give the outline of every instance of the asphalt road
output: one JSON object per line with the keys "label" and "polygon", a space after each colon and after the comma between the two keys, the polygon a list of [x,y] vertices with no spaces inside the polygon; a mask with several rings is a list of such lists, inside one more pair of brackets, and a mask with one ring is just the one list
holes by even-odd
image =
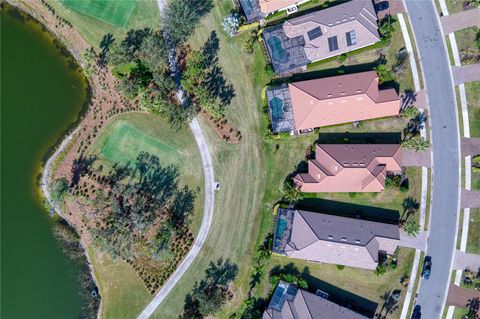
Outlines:
{"label": "asphalt road", "polygon": [[426,255],[432,256],[432,272],[429,280],[422,280],[416,304],[421,306],[422,318],[434,319],[441,318],[446,298],[450,278],[455,246],[460,197],[459,178],[460,174],[459,157],[459,144],[460,140],[456,105],[449,60],[447,55],[445,42],[440,27],[440,22],[433,1],[405,0],[406,5],[416,40],[423,72],[426,91],[428,97],[433,155],[432,203],[430,221],[430,233]]}

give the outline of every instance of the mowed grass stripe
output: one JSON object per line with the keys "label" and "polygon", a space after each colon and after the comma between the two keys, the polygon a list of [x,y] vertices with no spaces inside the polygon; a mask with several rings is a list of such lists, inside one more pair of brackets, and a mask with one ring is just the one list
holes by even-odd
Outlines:
{"label": "mowed grass stripe", "polygon": [[174,157],[174,159],[178,159],[181,152],[178,150],[162,142],[141,130],[131,125],[124,121],[118,121],[114,126],[111,134],[107,139],[104,144],[101,151],[102,156],[110,162],[113,163],[119,162],[124,164],[128,162],[133,162],[141,151],[157,155],[161,155],[162,159]]}
{"label": "mowed grass stripe", "polygon": [[124,27],[137,3],[138,2],[135,0],[68,0],[63,0],[63,4],[67,7],[81,13],[118,27]]}

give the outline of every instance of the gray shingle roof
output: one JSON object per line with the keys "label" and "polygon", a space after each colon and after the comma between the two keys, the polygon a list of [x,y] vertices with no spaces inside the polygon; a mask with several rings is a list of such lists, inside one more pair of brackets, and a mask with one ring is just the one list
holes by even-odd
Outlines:
{"label": "gray shingle roof", "polygon": [[[295,291],[295,295],[284,299],[279,310],[278,307],[271,307],[271,303],[263,315],[263,319],[344,319],[367,319],[368,317],[341,306],[333,302],[323,298],[304,290],[299,289]],[[289,286],[294,286],[291,284],[280,282],[279,286],[282,290]]]}

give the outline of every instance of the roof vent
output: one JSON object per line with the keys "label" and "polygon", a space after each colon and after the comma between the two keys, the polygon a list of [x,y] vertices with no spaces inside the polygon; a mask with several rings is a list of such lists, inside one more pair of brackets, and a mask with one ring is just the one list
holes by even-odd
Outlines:
{"label": "roof vent", "polygon": [[355,242],[355,243],[360,244],[360,240],[356,239]]}
{"label": "roof vent", "polygon": [[346,243],[347,239],[346,237],[342,237],[341,239],[344,243],[345,241]]}
{"label": "roof vent", "polygon": [[332,235],[328,235],[328,239],[333,239],[333,236]]}

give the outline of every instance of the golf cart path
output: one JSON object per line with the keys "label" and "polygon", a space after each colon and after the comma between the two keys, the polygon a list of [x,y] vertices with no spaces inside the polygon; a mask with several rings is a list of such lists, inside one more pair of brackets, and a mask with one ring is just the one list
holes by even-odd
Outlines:
{"label": "golf cart path", "polygon": [[[214,202],[214,174],[212,164],[211,155],[203,132],[196,118],[195,118],[188,124],[193,134],[200,152],[204,176],[205,186],[205,193],[204,208],[201,227],[192,248],[174,272],[157,293],[149,304],[143,310],[138,317],[140,319],[148,319],[171,291],[191,265],[199,253],[206,240],[211,224],[213,218]],[[178,69],[175,58],[175,47],[171,44],[169,50],[170,68],[178,86],[177,97],[183,102],[183,91],[180,87],[179,83]],[[157,0],[157,5],[161,15],[166,6],[165,0]]]}

